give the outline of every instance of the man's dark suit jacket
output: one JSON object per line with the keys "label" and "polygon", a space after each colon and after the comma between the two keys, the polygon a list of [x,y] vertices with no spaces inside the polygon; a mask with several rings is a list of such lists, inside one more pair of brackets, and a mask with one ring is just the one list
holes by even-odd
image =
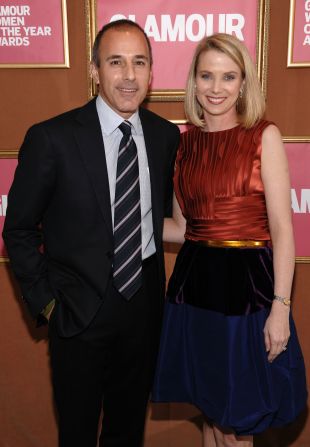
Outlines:
{"label": "man's dark suit jacket", "polygon": [[[98,310],[105,296],[108,281],[112,273],[113,237],[109,186],[103,141],[95,100],[86,105],[31,127],[27,133],[19,154],[19,162],[9,195],[7,213],[3,234],[13,270],[21,287],[23,298],[35,318],[54,297],[57,304],[53,315],[59,335],[67,337],[79,333],[88,325]],[[165,279],[162,240],[163,218],[171,197],[172,181],[175,154],[179,140],[179,132],[177,127],[142,107],[139,112],[144,134],[150,173],[154,234],[159,271],[159,300],[163,298]]]}

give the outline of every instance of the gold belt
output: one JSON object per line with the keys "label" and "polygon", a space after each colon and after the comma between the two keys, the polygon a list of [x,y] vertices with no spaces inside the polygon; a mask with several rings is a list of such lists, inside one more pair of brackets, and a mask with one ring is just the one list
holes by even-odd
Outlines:
{"label": "gold belt", "polygon": [[197,241],[198,243],[199,244],[210,247],[262,247],[267,246],[269,241],[265,240],[256,241],[254,240],[200,240],[202,241]]}

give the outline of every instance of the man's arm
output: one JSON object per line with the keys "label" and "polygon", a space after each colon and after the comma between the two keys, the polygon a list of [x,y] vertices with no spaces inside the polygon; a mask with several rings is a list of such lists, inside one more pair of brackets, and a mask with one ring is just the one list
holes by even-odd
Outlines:
{"label": "man's arm", "polygon": [[169,168],[165,193],[165,210],[164,208],[165,217],[172,217],[173,189],[173,181],[175,162],[176,155],[180,140],[180,133],[179,129],[176,125],[174,130],[173,137],[170,144],[171,149],[170,153]]}
{"label": "man's arm", "polygon": [[42,251],[43,241],[41,229],[41,224],[55,185],[55,164],[50,139],[42,125],[35,125],[27,133],[19,154],[19,161],[8,197],[8,204],[3,236],[11,263],[12,269],[15,274],[21,288],[23,298],[28,305],[31,313],[35,318],[53,299],[47,277],[47,264],[46,255]]}

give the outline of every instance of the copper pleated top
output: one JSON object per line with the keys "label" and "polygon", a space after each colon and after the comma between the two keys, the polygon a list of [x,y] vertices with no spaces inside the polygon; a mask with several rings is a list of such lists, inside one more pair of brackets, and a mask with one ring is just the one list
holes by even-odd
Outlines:
{"label": "copper pleated top", "polygon": [[185,238],[192,240],[211,240],[215,239],[224,240],[270,240],[264,190],[261,175],[261,143],[263,130],[271,123],[263,120],[250,129],[246,129],[240,125],[228,130],[213,132],[204,132],[201,128],[194,127],[182,134],[181,141],[177,156],[174,183],[175,192],[182,211],[187,221]]}

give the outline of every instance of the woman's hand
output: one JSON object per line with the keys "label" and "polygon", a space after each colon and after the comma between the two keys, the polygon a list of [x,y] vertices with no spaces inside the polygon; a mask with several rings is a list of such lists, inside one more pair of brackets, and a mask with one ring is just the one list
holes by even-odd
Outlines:
{"label": "woman's hand", "polygon": [[274,300],[272,306],[270,314],[266,321],[264,329],[264,334],[266,350],[268,353],[268,361],[271,362],[280,354],[284,351],[290,337],[289,318],[290,307],[285,305],[278,301]]}

